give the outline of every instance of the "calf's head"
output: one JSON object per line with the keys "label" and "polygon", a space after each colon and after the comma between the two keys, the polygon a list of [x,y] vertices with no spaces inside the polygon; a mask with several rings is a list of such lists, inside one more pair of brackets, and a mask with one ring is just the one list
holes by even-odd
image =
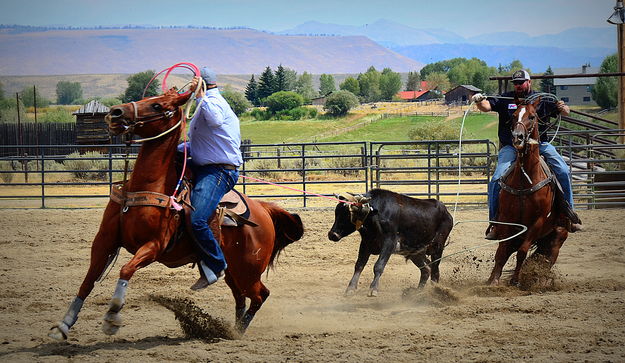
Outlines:
{"label": "calf's head", "polygon": [[328,234],[328,238],[335,242],[359,229],[373,210],[369,204],[370,199],[361,195],[355,195],[349,194],[346,196],[340,195],[336,197],[342,201],[335,207],[335,220]]}

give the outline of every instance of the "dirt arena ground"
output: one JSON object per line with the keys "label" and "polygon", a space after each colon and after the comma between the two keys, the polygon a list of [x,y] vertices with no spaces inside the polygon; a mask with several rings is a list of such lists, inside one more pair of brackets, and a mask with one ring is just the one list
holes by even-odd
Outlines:
{"label": "dirt arena ground", "polygon": [[[87,269],[90,244],[99,223],[102,209],[62,210],[0,210],[2,229],[0,236],[0,362],[60,361],[103,362],[115,361],[322,362],[507,361],[625,361],[625,228],[625,209],[579,211],[587,231],[570,235],[562,250],[555,271],[557,276],[555,288],[545,291],[526,291],[506,286],[492,288],[484,285],[493,264],[492,259],[496,246],[491,245],[444,259],[441,265],[442,282],[415,293],[419,271],[400,256],[392,257],[382,278],[380,296],[367,297],[374,258],[369,261],[356,294],[350,298],[342,295],[353,270],[359,239],[353,235],[335,244],[326,238],[334,213],[329,210],[299,211],[306,227],[305,238],[288,247],[281,256],[276,269],[263,278],[272,293],[243,338],[211,342],[186,338],[172,312],[150,299],[150,295],[187,298],[213,316],[233,322],[234,304],[229,290],[223,280],[200,293],[189,290],[198,273],[190,268],[168,269],[158,263],[139,271],[130,282],[126,305],[122,312],[124,325],[116,336],[110,337],[101,332],[100,325],[120,269],[130,255],[123,252],[113,271],[86,301],[79,319],[66,342],[55,342],[46,337],[50,327],[63,316]],[[455,227],[446,255],[488,242],[482,239],[485,223],[462,223]],[[486,210],[469,210],[456,213],[457,221],[485,219]]]}

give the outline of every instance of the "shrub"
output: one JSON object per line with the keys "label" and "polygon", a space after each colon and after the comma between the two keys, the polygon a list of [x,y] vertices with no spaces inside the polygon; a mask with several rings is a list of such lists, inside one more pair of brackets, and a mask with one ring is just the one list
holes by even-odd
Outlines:
{"label": "shrub", "polygon": [[77,152],[67,155],[67,159],[63,163],[67,170],[72,170],[72,173],[76,178],[84,180],[106,180],[108,165],[108,160],[102,157],[104,156],[97,152],[89,152],[82,154]]}
{"label": "shrub", "polygon": [[261,121],[265,120],[269,120],[272,116],[272,114],[266,110],[256,108],[251,111],[250,110],[250,115],[255,119]]}
{"label": "shrub", "polygon": [[416,141],[429,140],[457,140],[459,136],[459,128],[455,125],[447,121],[441,120],[439,121],[435,121],[429,122],[411,129],[408,133],[409,138]]}
{"label": "shrub", "polygon": [[[13,171],[13,168],[10,161],[0,161],[0,171],[2,171],[2,173],[0,173],[0,177],[4,183],[11,183],[13,179],[14,175],[11,171]],[[4,172],[7,171],[7,173]]]}
{"label": "shrub", "polygon": [[71,123],[75,121],[74,116],[69,111],[62,107],[55,107],[48,110],[44,115],[43,113],[42,122],[53,123]]}
{"label": "shrub", "polygon": [[348,113],[349,110],[359,104],[358,98],[353,94],[348,91],[342,90],[333,93],[326,98],[324,109],[333,116],[342,116]]}
{"label": "shrub", "polygon": [[288,91],[282,91],[274,93],[265,99],[265,103],[267,107],[267,110],[273,114],[283,110],[291,110],[295,108],[299,107],[303,105],[304,100],[302,96],[294,92]]}
{"label": "shrub", "polygon": [[328,169],[336,169],[331,172],[344,176],[358,175],[360,171],[358,170],[348,169],[351,168],[362,167],[362,162],[360,158],[333,157],[326,160],[324,167]]}
{"label": "shrub", "polygon": [[[277,169],[277,159],[254,159],[252,160],[247,160],[245,163],[246,172],[254,172],[251,176],[256,176],[260,178],[278,179],[280,175],[280,172],[274,171],[263,171],[269,169]],[[262,170],[257,172],[257,170]]]}
{"label": "shrub", "polygon": [[122,103],[121,99],[117,98],[102,98],[104,99],[100,99],[99,102],[108,107],[110,107],[116,105],[122,104]]}
{"label": "shrub", "polygon": [[243,94],[232,90],[226,90],[222,92],[222,95],[226,100],[232,109],[234,113],[238,116],[242,115],[248,108],[252,107],[252,105]]}

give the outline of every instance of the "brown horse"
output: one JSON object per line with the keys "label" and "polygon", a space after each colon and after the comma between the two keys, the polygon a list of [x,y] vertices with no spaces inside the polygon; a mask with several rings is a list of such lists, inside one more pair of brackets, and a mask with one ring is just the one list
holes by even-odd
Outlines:
{"label": "brown horse", "polygon": [[[533,102],[520,105],[513,115],[512,129],[513,145],[517,152],[517,157],[508,174],[501,178],[500,184],[502,188],[499,202],[498,221],[503,222],[521,224],[527,227],[527,231],[519,236],[500,243],[495,256],[495,265],[487,282],[494,285],[499,283],[503,267],[512,253],[517,252],[517,264],[509,284],[517,284],[521,268],[531,246],[536,246],[536,252],[548,258],[551,265],[555,264],[561,247],[568,236],[569,220],[561,203],[554,203],[557,196],[555,180],[539,153],[539,119],[536,110],[540,102],[540,97]],[[496,230],[499,238],[506,238],[519,232],[518,227],[507,225],[497,225]]]}
{"label": "brown horse", "polygon": [[[134,256],[121,269],[120,278],[101,327],[106,334],[115,334],[121,325],[120,311],[124,304],[128,282],[137,270],[156,261],[172,268],[199,261],[192,237],[185,230],[182,212],[177,211],[168,197],[173,194],[178,178],[175,162],[176,148],[182,132],[181,121],[183,114],[182,105],[190,98],[190,93],[180,95],[173,89],[162,95],[112,107],[106,118],[112,134],[132,133],[144,138],[131,177],[122,190],[125,195],[154,195],[157,201],[164,200],[164,206],[149,205],[125,206],[111,199],[104,212],[99,230],[92,244],[89,269],[63,320],[53,327],[49,335],[57,340],[66,339],[69,330],[77,320],[82,304],[94,287],[94,283],[103,273],[110,261],[122,246]],[[236,303],[236,327],[243,333],[270,293],[261,281],[261,275],[285,246],[303,237],[303,227],[300,217],[272,204],[243,197],[252,211],[248,219],[258,226],[247,225],[221,228],[214,221],[210,224],[221,244],[228,266],[225,276],[225,281],[231,289]],[[252,301],[246,311],[246,297]]]}

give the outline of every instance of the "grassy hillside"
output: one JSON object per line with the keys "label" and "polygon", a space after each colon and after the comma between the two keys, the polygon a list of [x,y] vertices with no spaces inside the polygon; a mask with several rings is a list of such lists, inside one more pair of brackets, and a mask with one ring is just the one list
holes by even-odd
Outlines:
{"label": "grassy hillside", "polygon": [[[15,93],[21,91],[26,87],[31,87],[35,85],[42,96],[47,99],[56,102],[56,86],[59,81],[79,82],[83,91],[83,98],[102,97],[100,98],[116,97],[124,92],[128,85],[126,80],[131,74],[84,74],[82,75],[62,75],[40,76],[0,76],[0,82],[2,83],[6,98],[10,96],[15,97]],[[251,75],[219,75],[218,78],[221,85],[230,85],[235,91],[243,91]],[[191,77],[191,73],[185,74],[172,74],[168,79],[168,86],[175,86],[182,87]],[[156,69],[157,72],[162,69]]]}
{"label": "grassy hillside", "polygon": [[[245,121],[241,123],[242,135],[243,139],[251,139],[253,143],[259,144],[280,143],[311,142],[315,141],[322,142],[378,141],[409,141],[409,130],[432,122],[443,121],[444,117],[420,116],[408,116],[384,118],[380,119],[374,115],[351,115],[345,118],[333,119],[321,119],[294,121]],[[497,140],[497,114],[470,114],[465,122],[465,134],[464,138]],[[445,121],[449,122],[452,128],[457,129],[459,137],[461,117]]]}

